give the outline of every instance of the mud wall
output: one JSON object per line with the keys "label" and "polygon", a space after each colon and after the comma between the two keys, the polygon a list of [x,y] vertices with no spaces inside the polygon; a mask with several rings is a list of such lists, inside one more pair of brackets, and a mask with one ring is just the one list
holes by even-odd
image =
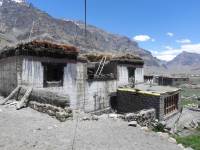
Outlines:
{"label": "mud wall", "polygon": [[121,66],[117,66],[117,72],[118,76],[117,81],[117,86],[123,86],[128,84],[129,83],[128,72],[128,68],[126,66],[120,65]]}
{"label": "mud wall", "polygon": [[116,92],[117,87],[116,82],[116,80],[112,80],[110,81],[100,81],[88,82],[86,85],[86,92],[85,103],[85,110],[88,111],[95,111],[103,109],[110,107],[110,94],[114,92]]}
{"label": "mud wall", "polygon": [[40,61],[39,60],[31,59],[25,59],[27,58],[23,59],[22,68],[21,80],[21,84],[27,86],[31,86],[41,88],[43,87],[43,67]]}
{"label": "mud wall", "polygon": [[[45,62],[66,63],[66,66],[64,67],[63,86],[61,87],[51,87],[45,88],[60,95],[65,96],[69,96],[70,104],[71,109],[82,109],[88,112],[102,109],[106,108],[110,106],[110,94],[116,92],[118,87],[128,84],[128,70],[126,66],[121,65],[117,67],[117,73],[118,77],[117,80],[99,81],[89,81],[87,77],[87,63],[75,62],[69,62],[63,59],[44,58],[32,57],[28,57],[23,59],[23,63],[21,69],[22,72],[20,76],[21,81],[21,85],[32,86],[35,88],[43,88],[43,72],[44,72],[42,63]],[[144,70],[140,69],[137,74],[136,73],[139,82],[143,77],[143,71]]]}
{"label": "mud wall", "polygon": [[144,82],[144,75],[143,68],[136,68],[135,71],[135,83],[140,83]]}
{"label": "mud wall", "polygon": [[8,57],[10,58],[5,58],[0,60],[0,93],[4,95],[5,96],[7,96],[10,92],[16,88],[18,83],[17,78],[17,74],[18,70],[17,72],[18,66],[18,61],[17,57]]}

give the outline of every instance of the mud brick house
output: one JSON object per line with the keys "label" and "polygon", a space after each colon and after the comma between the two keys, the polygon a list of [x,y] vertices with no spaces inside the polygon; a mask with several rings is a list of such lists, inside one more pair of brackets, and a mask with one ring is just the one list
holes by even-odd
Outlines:
{"label": "mud brick house", "polygon": [[146,82],[153,83],[154,81],[154,76],[152,75],[144,75],[144,82]]}
{"label": "mud brick house", "polygon": [[179,77],[173,76],[175,77],[169,76],[158,76],[157,79],[158,85],[169,86],[180,86],[178,85],[189,83],[189,78],[187,77]]}
{"label": "mud brick house", "polygon": [[[5,48],[0,54],[0,92],[6,96],[14,90],[17,86],[32,87],[33,91],[37,91],[39,98],[40,94],[40,91],[51,92],[51,97],[52,101],[49,102],[48,99],[44,99],[39,100],[35,96],[29,97],[30,101],[36,101],[40,103],[47,103],[51,105],[57,104],[57,101],[63,106],[69,102],[70,108],[75,109],[81,109],[87,112],[91,112],[110,108],[110,99],[112,98],[112,94],[116,93],[118,87],[126,85],[133,85],[143,82],[143,65],[144,63],[142,59],[133,55],[128,54],[115,56],[95,53],[79,54],[79,51],[75,47],[66,45],[60,45],[49,42],[41,41],[33,41],[26,43],[20,44],[15,47]],[[62,100],[58,100],[56,96],[62,96]]]}
{"label": "mud brick house", "polygon": [[180,89],[174,88],[175,87],[157,86],[151,86],[147,84],[140,84],[135,86],[135,88],[119,88],[117,94],[117,104],[116,108],[119,113],[124,113],[141,111],[139,110],[143,109],[147,109],[154,108],[156,111],[156,115],[157,119],[162,120],[164,120],[176,113],[180,111]]}

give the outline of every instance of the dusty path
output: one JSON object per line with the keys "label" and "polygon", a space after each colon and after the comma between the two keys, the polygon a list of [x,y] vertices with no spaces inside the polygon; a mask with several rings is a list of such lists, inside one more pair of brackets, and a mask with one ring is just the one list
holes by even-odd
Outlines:
{"label": "dusty path", "polygon": [[[6,108],[0,105],[0,150],[68,150],[72,149],[74,133],[74,130],[76,125],[76,121],[68,121],[64,123],[61,123],[45,114],[40,113],[28,108],[18,111],[13,108]],[[98,121],[79,121],[77,128],[77,134],[76,139],[74,145],[74,150],[179,150],[178,145],[168,142],[167,140],[160,137],[156,133],[148,132],[144,131],[138,128],[132,127],[128,127],[126,122],[119,120],[105,119],[101,119]]]}

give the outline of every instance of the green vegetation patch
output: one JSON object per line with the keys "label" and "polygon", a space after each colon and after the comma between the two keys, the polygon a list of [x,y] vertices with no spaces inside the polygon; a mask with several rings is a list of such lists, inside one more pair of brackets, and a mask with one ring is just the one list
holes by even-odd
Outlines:
{"label": "green vegetation patch", "polygon": [[181,100],[181,106],[187,106],[189,104],[199,104],[199,101],[195,100]]}
{"label": "green vegetation patch", "polygon": [[182,94],[181,92],[182,96],[187,97],[194,96],[192,95],[200,96],[200,89],[184,88],[186,87],[182,88]]}
{"label": "green vegetation patch", "polygon": [[184,137],[176,137],[177,142],[182,144],[186,147],[190,147],[194,149],[195,150],[200,150],[200,134],[198,135],[192,135]]}

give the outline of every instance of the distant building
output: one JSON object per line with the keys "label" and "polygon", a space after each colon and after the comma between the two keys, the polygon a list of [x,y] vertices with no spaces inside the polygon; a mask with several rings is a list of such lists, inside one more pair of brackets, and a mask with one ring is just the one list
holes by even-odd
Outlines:
{"label": "distant building", "polygon": [[178,85],[189,83],[189,78],[187,77],[174,77],[162,76],[158,76],[156,80],[157,80],[158,84],[158,85],[169,86],[180,86]]}
{"label": "distant building", "polygon": [[144,82],[149,83],[153,83],[154,81],[154,76],[152,75],[144,75]]}

